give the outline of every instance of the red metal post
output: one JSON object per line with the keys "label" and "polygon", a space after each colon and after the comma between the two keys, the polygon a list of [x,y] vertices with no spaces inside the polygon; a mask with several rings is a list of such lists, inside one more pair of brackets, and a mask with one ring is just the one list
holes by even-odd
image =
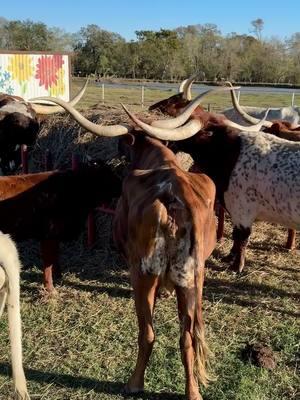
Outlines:
{"label": "red metal post", "polygon": [[[87,223],[87,244],[90,249],[94,244],[95,242],[96,232],[96,227],[94,211],[91,211],[88,216]],[[76,171],[79,167],[79,158],[77,154],[72,154],[72,169]]]}
{"label": "red metal post", "polygon": [[28,174],[28,150],[27,145],[23,145],[25,144],[21,145],[21,154],[22,166],[22,170],[23,174]]}
{"label": "red metal post", "polygon": [[104,206],[99,206],[98,208],[97,206],[97,210],[108,214],[115,215],[115,210],[113,209],[108,208]]}
{"label": "red metal post", "polygon": [[72,154],[72,168],[73,170],[77,170],[79,167],[79,158],[77,154]]}
{"label": "red metal post", "polygon": [[49,171],[53,169],[53,162],[52,155],[49,149],[46,150],[45,159],[45,171]]}
{"label": "red metal post", "polygon": [[91,211],[88,216],[87,223],[87,234],[88,238],[87,239],[89,248],[93,247],[93,246],[95,242],[96,232],[96,228],[94,211]]}

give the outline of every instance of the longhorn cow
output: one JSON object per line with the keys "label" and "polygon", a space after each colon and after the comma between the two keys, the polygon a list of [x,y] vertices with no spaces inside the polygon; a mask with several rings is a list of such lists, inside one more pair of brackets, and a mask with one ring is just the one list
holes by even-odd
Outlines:
{"label": "longhorn cow", "polygon": [[[263,120],[243,131],[233,130],[231,126],[215,125],[193,114],[193,112],[208,93],[224,91],[227,87],[220,87],[200,95],[191,102],[185,111],[175,118],[166,120],[154,121],[150,125],[131,115],[134,121],[144,132],[158,139],[178,141],[178,148],[190,154],[201,170],[213,179],[216,185],[218,199],[223,204],[230,214],[234,225],[233,237],[234,243],[231,253],[234,269],[241,272],[245,262],[245,251],[253,222],[258,219],[279,223],[293,229],[298,229],[300,222],[300,214],[298,198],[300,193],[300,182],[298,178],[300,166],[300,143],[292,142],[261,132],[257,133],[267,121]],[[131,125],[101,126],[92,123],[86,119],[74,109],[61,100],[51,99],[56,103],[63,106],[83,127],[96,134],[114,136],[126,134],[133,129]],[[233,124],[241,129],[241,125]]]}
{"label": "longhorn cow", "polygon": [[188,400],[201,400],[195,377],[206,386],[208,377],[205,366],[208,351],[205,340],[202,312],[202,297],[205,261],[214,249],[216,238],[214,208],[215,185],[205,174],[195,174],[183,171],[177,163],[174,153],[156,139],[150,138],[140,133],[131,132],[130,136],[120,140],[131,141],[130,149],[132,170],[123,182],[123,190],[117,206],[114,223],[114,239],[120,251],[124,256],[130,269],[131,281],[133,286],[139,329],[139,349],[136,367],[126,386],[127,393],[136,393],[144,390],[144,374],[155,340],[152,320],[155,301],[160,287],[175,287],[177,298],[180,323],[180,349],[186,376],[186,395]]}
{"label": "longhorn cow", "polygon": [[[18,168],[21,162],[20,153],[20,145],[25,144],[30,147],[34,144],[36,139],[39,128],[39,116],[43,115],[47,115],[59,112],[64,112],[63,107],[41,104],[35,104],[34,99],[26,101],[20,97],[1,93],[0,94],[0,174],[5,175],[10,174]],[[88,80],[84,86],[76,96],[68,103],[73,106],[80,100],[84,93],[88,83]]]}
{"label": "longhorn cow", "polygon": [[43,268],[44,286],[50,292],[54,290],[52,274],[56,278],[60,276],[60,270],[58,262],[59,242],[74,239],[78,236],[90,211],[102,203],[108,203],[114,198],[119,197],[121,190],[121,182],[109,166],[103,163],[93,166],[82,167],[77,170],[54,171],[32,174],[0,177],[0,228],[3,232],[8,233],[16,240],[35,239],[40,241],[43,261]]}
{"label": "longhorn cow", "polygon": [[[205,121],[193,115],[189,121],[189,117],[197,104],[197,98],[189,106],[184,118],[176,118],[169,120],[154,121],[150,126],[133,116],[134,122],[148,134],[161,139],[178,141],[177,145],[179,149],[190,154],[200,169],[213,179],[217,188],[217,196],[228,211],[234,225],[233,235],[234,243],[230,255],[233,260],[233,268],[241,273],[245,262],[245,250],[250,235],[253,222],[257,219],[278,223],[292,229],[300,229],[300,206],[299,202],[300,190],[300,143],[290,141],[262,132],[253,132],[253,127],[249,127],[242,131],[234,130],[228,127],[210,124],[209,129],[205,129]],[[198,130],[196,134],[187,136],[187,125],[198,123]],[[268,121],[262,120],[255,128],[260,128]],[[172,128],[167,128],[168,124]]]}
{"label": "longhorn cow", "polygon": [[[231,91],[231,96],[232,102],[234,107],[229,109],[224,110],[223,113],[227,118],[240,124],[242,120],[247,122],[249,124],[255,124],[258,120],[262,119],[265,114],[267,109],[262,107],[242,106],[240,105],[238,100],[234,91]],[[266,126],[270,127],[272,122],[279,121],[286,121],[290,123],[290,127],[294,128],[300,125],[300,107],[290,106],[285,107],[277,108],[272,107],[268,108],[268,112],[266,119]],[[231,82],[225,82],[230,86],[232,86]],[[268,120],[271,123],[267,124]]]}

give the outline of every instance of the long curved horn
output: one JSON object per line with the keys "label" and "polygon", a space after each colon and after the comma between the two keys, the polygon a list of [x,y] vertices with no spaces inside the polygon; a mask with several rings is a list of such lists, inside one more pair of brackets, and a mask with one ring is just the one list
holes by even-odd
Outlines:
{"label": "long curved horn", "polygon": [[127,114],[140,128],[151,136],[158,139],[163,140],[172,140],[174,141],[186,139],[196,134],[203,127],[203,123],[197,119],[193,119],[185,125],[178,128],[177,129],[167,130],[160,128],[154,127],[145,123],[140,120],[133,114],[122,104],[123,108]]}
{"label": "long curved horn", "polygon": [[197,96],[189,105],[185,107],[181,114],[178,117],[170,119],[152,121],[151,126],[168,129],[173,129],[178,127],[182,125],[186,122],[193,112],[203,100],[203,98],[210,94],[225,91],[231,91],[236,88],[237,89],[240,87],[226,87],[222,86],[214,89],[211,89]]}
{"label": "long curved horn", "polygon": [[85,129],[90,132],[99,136],[113,137],[127,134],[129,132],[133,129],[130,125],[124,124],[113,125],[107,126],[99,125],[92,122],[87,119],[81,114],[72,106],[66,102],[61,99],[50,97],[41,97],[37,100],[42,100],[51,101],[61,106],[65,110],[70,113],[71,116]]}
{"label": "long curved horn", "polygon": [[[234,90],[232,90],[231,93],[232,102],[235,109],[242,117],[244,120],[252,124],[257,124],[261,121],[260,120],[254,117],[253,117],[247,113],[246,112],[240,105],[238,101]],[[272,126],[272,122],[268,121],[264,121],[264,125],[262,125],[266,127],[270,127]],[[233,87],[230,81],[226,81],[225,83],[229,85],[229,87],[233,88]]]}
{"label": "long curved horn", "polygon": [[202,72],[196,72],[189,78],[182,82],[185,82],[183,88],[183,99],[190,101],[192,100],[191,87],[197,76],[201,75],[199,74],[205,74]]}
{"label": "long curved horn", "polygon": [[[50,114],[63,112],[65,111],[64,107],[39,104],[35,104],[34,102],[41,99],[38,96],[37,98],[33,98],[28,100],[34,110],[37,114],[46,115],[50,115]],[[85,92],[86,89],[89,81],[89,77],[85,83],[81,90],[78,93],[68,104],[72,106],[75,106],[80,100]]]}
{"label": "long curved horn", "polygon": [[186,79],[184,80],[180,83],[178,90],[178,93],[184,93],[184,88],[188,79]]}
{"label": "long curved horn", "polygon": [[266,119],[270,109],[268,108],[265,113],[264,117],[260,120],[258,120],[259,122],[250,126],[245,126],[241,125],[229,120],[229,119],[224,120],[223,122],[226,126],[237,129],[242,131],[251,132],[257,132],[261,130],[261,128],[265,126]]}

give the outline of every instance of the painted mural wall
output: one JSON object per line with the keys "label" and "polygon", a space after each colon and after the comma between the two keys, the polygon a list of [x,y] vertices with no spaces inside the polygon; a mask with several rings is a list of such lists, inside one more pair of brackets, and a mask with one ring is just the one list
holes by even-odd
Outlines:
{"label": "painted mural wall", "polygon": [[69,96],[70,92],[69,71],[69,56],[61,54],[47,54],[43,53],[39,54],[21,53],[4,53],[0,54],[0,92],[20,96],[27,100],[34,97],[41,96],[50,96],[59,97],[66,101],[70,100]]}

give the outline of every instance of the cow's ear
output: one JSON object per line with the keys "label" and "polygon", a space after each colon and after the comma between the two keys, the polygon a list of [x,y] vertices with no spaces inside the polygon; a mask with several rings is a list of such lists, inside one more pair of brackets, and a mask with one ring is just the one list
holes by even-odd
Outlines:
{"label": "cow's ear", "polygon": [[133,146],[135,142],[135,138],[134,134],[128,133],[124,136],[124,140],[127,145],[132,146]]}

